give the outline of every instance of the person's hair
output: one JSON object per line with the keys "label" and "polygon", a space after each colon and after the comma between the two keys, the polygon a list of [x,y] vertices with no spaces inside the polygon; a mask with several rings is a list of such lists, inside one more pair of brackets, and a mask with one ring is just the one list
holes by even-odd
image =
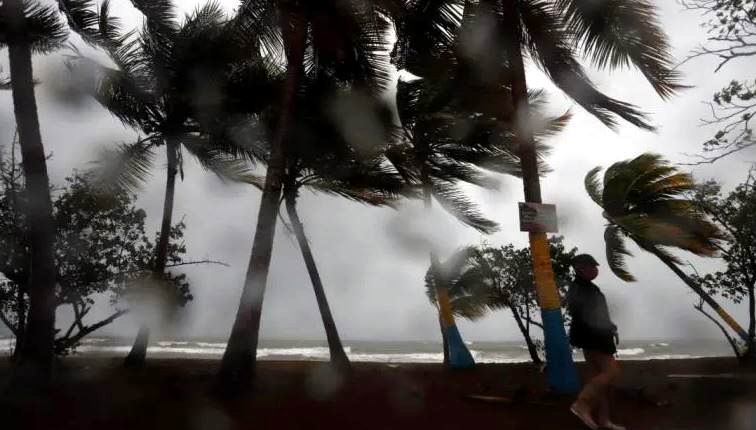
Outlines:
{"label": "person's hair", "polygon": [[599,263],[589,254],[579,254],[572,258],[570,262],[571,266],[574,268],[588,266],[599,266]]}

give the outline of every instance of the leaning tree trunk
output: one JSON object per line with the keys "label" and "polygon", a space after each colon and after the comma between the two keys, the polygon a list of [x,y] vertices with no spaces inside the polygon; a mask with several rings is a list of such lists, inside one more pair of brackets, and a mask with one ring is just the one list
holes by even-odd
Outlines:
{"label": "leaning tree trunk", "polygon": [[[167,179],[164,198],[164,205],[162,221],[152,272],[153,282],[149,285],[150,289],[161,288],[167,261],[172,222],[176,180],[178,169],[178,158],[179,144],[175,139],[171,138],[166,142],[167,162]],[[144,365],[149,342],[150,330],[149,326],[143,321],[140,326],[137,336],[131,349],[123,364],[128,367],[140,367]]]}
{"label": "leaning tree trunk", "polygon": [[510,304],[509,307],[520,331],[525,339],[529,354],[533,363],[539,365],[543,363],[538,353],[537,348],[532,338],[528,329],[524,324],[520,315],[516,308]]}
{"label": "leaning tree trunk", "polygon": [[25,339],[26,323],[26,300],[24,290],[21,285],[17,284],[16,299],[16,304],[17,324],[15,332],[16,339],[12,360],[17,362],[20,356],[20,352],[23,348]]}
{"label": "leaning tree trunk", "polygon": [[17,123],[28,199],[27,213],[31,248],[31,267],[29,285],[30,306],[26,334],[20,353],[18,375],[23,381],[29,378],[44,385],[50,382],[54,357],[54,337],[56,300],[55,293],[56,271],[54,256],[55,228],[50,195],[45,153],[41,138],[34,89],[31,48],[26,36],[27,32],[22,0],[5,0],[1,10],[5,18],[9,52],[11,83],[15,117]]}
{"label": "leaning tree trunk", "polygon": [[285,202],[287,210],[292,226],[309,274],[326,334],[330,355],[331,363],[337,368],[341,370],[348,370],[351,368],[349,360],[345,352],[325,294],[324,288],[302,224],[296,209],[296,191],[289,192],[285,191]]}
{"label": "leaning tree trunk", "polygon": [[237,313],[222,361],[219,376],[220,389],[227,394],[232,394],[242,389],[250,382],[254,383],[254,373],[262,307],[271,257],[285,165],[285,145],[295,105],[295,99],[303,74],[304,55],[307,32],[307,23],[303,14],[300,10],[282,8],[280,16],[287,61],[287,74],[282,97],[282,105],[279,121],[272,145],[261,201],[251,255],[240,302]]}
{"label": "leaning tree trunk", "polygon": [[741,354],[738,357],[740,364],[752,368],[756,367],[756,298],[754,284],[752,283],[747,287],[748,297],[749,327],[748,330],[748,339],[745,343],[745,347]]}
{"label": "leaning tree trunk", "polygon": [[[548,383],[556,392],[573,393],[578,391],[580,383],[572,358],[572,351],[567,339],[561,311],[561,299],[555,281],[546,232],[528,232],[533,266],[534,280],[544,328]],[[526,202],[542,204],[536,149],[531,130],[525,69],[521,48],[523,44],[519,7],[520,0],[506,0],[502,18],[504,22],[504,28],[509,29],[507,52],[511,67],[512,110],[515,114],[515,137],[514,142],[520,156],[525,198]]]}
{"label": "leaning tree trunk", "polygon": [[647,247],[641,246],[655,255],[666,265],[682,280],[705,302],[713,309],[717,312],[717,313],[728,326],[738,334],[738,336],[746,342],[749,342],[749,334],[739,325],[735,319],[716,302],[712,296],[707,293],[692,279],[684,272],[666,255],[651,247]]}
{"label": "leaning tree trunk", "polygon": [[446,366],[450,365],[449,353],[448,348],[449,348],[448,339],[444,327],[443,320],[441,316],[440,309],[438,316],[440,331],[442,336],[443,358],[443,365]]}
{"label": "leaning tree trunk", "polygon": [[[444,351],[444,363],[453,369],[464,369],[473,367],[475,364],[474,358],[465,344],[457,327],[447,287],[440,285],[436,281],[435,291],[438,305],[440,325]],[[432,203],[432,185],[428,168],[427,159],[421,169],[421,180],[423,184],[424,202],[425,211],[430,212]],[[431,246],[430,259],[431,270],[434,274],[434,278],[438,276],[441,265],[432,244]]]}
{"label": "leaning tree trunk", "polygon": [[752,366],[756,365],[756,296],[753,283],[748,287],[749,315],[749,329],[748,333],[749,339],[747,343],[747,347],[743,359],[744,363]]}

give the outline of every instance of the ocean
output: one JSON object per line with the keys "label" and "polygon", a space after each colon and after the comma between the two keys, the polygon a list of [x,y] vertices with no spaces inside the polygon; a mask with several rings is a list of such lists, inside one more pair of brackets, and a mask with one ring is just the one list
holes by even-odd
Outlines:
{"label": "ocean", "polygon": [[[649,340],[623,342],[618,349],[618,358],[622,360],[659,360],[730,356],[732,352],[724,340]],[[377,341],[344,341],[346,353],[353,362],[416,363],[441,363],[443,358],[440,343],[416,341],[393,342]],[[225,350],[225,339],[174,339],[155,341],[148,349],[149,356],[156,358],[176,358],[219,359]],[[327,345],[323,341],[265,340],[258,347],[258,360],[292,360],[325,361],[329,356]],[[530,360],[526,346],[521,342],[474,342],[466,342],[477,363],[511,363],[526,362]],[[130,351],[131,339],[104,337],[86,338],[75,352],[75,356],[111,357],[124,356]],[[2,338],[0,342],[0,355],[11,354],[14,342],[11,338]],[[582,360],[582,354],[575,352],[575,360]]]}

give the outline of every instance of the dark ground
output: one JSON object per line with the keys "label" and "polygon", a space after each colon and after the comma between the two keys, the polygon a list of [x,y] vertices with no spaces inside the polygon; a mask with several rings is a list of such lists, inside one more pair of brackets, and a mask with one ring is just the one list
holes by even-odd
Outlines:
{"label": "dark ground", "polygon": [[[7,396],[0,407],[0,429],[185,429],[190,430],[331,428],[336,429],[471,429],[475,428],[516,429],[582,429],[582,425],[567,411],[572,398],[565,396],[549,396],[542,390],[543,375],[528,364],[499,364],[479,365],[470,371],[448,371],[435,364],[404,364],[396,365],[357,363],[350,378],[338,378],[321,362],[259,362],[260,381],[254,393],[233,401],[220,401],[210,395],[218,362],[201,360],[153,360],[142,370],[123,370],[120,359],[68,358],[58,368],[58,383],[48,398],[22,401]],[[615,421],[627,425],[629,430],[692,430],[715,429],[756,430],[756,373],[743,371],[732,359],[682,360],[623,362],[623,388],[617,395]],[[468,393],[513,397],[510,403],[489,403],[467,399]],[[0,384],[5,385],[11,373],[10,365],[3,360],[0,364]],[[706,378],[668,377],[674,374],[720,375]],[[669,401],[668,406],[656,406],[656,401]]]}

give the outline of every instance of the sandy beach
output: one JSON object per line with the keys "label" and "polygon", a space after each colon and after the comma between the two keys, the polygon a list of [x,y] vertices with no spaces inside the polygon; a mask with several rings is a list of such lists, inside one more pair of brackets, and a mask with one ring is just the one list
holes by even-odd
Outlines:
{"label": "sandy beach", "polygon": [[[542,375],[530,364],[487,364],[465,371],[450,371],[437,364],[412,364],[358,363],[349,378],[335,376],[323,362],[260,362],[258,368],[259,382],[254,392],[232,401],[220,400],[210,394],[218,362],[207,360],[152,360],[145,369],[125,371],[116,359],[68,358],[59,365],[59,383],[48,398],[22,402],[5,399],[2,406],[3,429],[295,429],[300,428],[369,429],[454,429],[494,427],[498,429],[581,429],[582,425],[568,411],[571,397],[549,394],[544,388]],[[621,390],[617,393],[615,420],[631,429],[652,430],[715,429],[752,430],[756,424],[756,373],[739,368],[733,359],[625,361]],[[6,385],[11,367],[4,361],[0,368],[0,382]],[[470,395],[501,397],[493,402],[471,399]]]}

